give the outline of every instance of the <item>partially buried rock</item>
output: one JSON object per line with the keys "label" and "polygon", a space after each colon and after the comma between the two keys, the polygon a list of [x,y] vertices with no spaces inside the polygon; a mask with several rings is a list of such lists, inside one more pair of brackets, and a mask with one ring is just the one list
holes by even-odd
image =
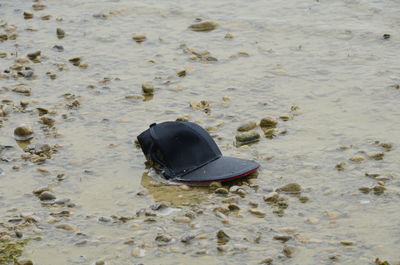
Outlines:
{"label": "partially buried rock", "polygon": [[256,209],[250,209],[249,212],[254,215],[258,217],[265,217],[266,215],[266,213],[264,211]]}
{"label": "partially buried rock", "polygon": [[51,193],[47,191],[42,192],[39,196],[38,196],[41,201],[45,201],[52,200],[56,199],[56,196]]}
{"label": "partially buried rock", "polygon": [[56,228],[68,231],[76,231],[76,228],[71,225],[67,224],[59,224],[55,226]]}
{"label": "partially buried rock", "polygon": [[156,241],[160,244],[161,242],[161,244],[165,244],[171,241],[172,239],[172,237],[171,236],[167,234],[162,234],[160,233],[156,236],[155,241]]}
{"label": "partially buried rock", "polygon": [[79,66],[79,65],[81,61],[81,57],[72,57],[74,58],[70,58],[69,61],[70,62],[75,66]]}
{"label": "partially buried rock", "polygon": [[226,234],[223,230],[219,230],[217,233],[217,235],[216,235],[218,243],[225,243],[229,241],[230,239],[229,235]]}
{"label": "partially buried rock", "polygon": [[32,19],[33,17],[33,13],[28,11],[26,11],[22,14],[24,15],[24,19]]}
{"label": "partially buried rock", "polygon": [[277,189],[278,192],[282,192],[287,193],[297,194],[301,192],[301,186],[299,184],[295,183],[289,183]]}
{"label": "partially buried rock", "polygon": [[238,146],[247,144],[252,143],[259,141],[260,137],[260,135],[258,132],[254,131],[249,131],[251,132],[245,132],[237,134],[235,138]]}
{"label": "partially buried rock", "polygon": [[214,30],[218,25],[217,23],[213,21],[207,20],[208,21],[204,21],[190,25],[189,28],[190,30],[198,32],[206,32]]}
{"label": "partially buried rock", "polygon": [[145,35],[141,34],[136,34],[131,38],[138,43],[141,43],[147,40],[147,37]]}
{"label": "partially buried rock", "polygon": [[221,194],[228,194],[229,192],[226,188],[220,187],[222,188],[217,188],[214,192],[214,193]]}
{"label": "partially buried rock", "polygon": [[41,51],[37,51],[32,53],[27,54],[27,56],[30,60],[34,60],[41,55]]}
{"label": "partially buried rock", "polygon": [[265,116],[267,117],[262,118],[260,122],[260,127],[265,128],[275,128],[277,124],[278,123],[276,119],[270,116]]}
{"label": "partially buried rock", "polygon": [[269,193],[265,195],[264,195],[263,199],[265,199],[263,200],[267,202],[271,202],[273,203],[277,202],[279,198],[279,194],[276,192],[273,192]]}
{"label": "partially buried rock", "polygon": [[27,96],[29,96],[31,93],[31,88],[24,84],[19,84],[14,88],[12,89],[14,92],[26,95]]}
{"label": "partially buried rock", "polygon": [[25,125],[22,125],[14,129],[14,138],[19,141],[26,141],[33,138],[33,130],[29,127]]}
{"label": "partially buried rock", "polygon": [[237,130],[241,132],[248,131],[252,130],[252,129],[256,128],[257,124],[257,123],[253,121],[248,121],[250,122],[243,123],[243,124],[239,126]]}
{"label": "partially buried rock", "polygon": [[31,260],[27,259],[22,259],[24,260],[19,260],[17,264],[20,265],[33,265],[33,262]]}
{"label": "partially buried rock", "polygon": [[146,82],[142,84],[142,90],[144,94],[152,95],[154,92],[154,87],[152,83],[150,82]]}
{"label": "partially buried rock", "polygon": [[65,31],[63,29],[59,28],[58,29],[57,27],[56,32],[58,39],[61,39],[65,37]]}

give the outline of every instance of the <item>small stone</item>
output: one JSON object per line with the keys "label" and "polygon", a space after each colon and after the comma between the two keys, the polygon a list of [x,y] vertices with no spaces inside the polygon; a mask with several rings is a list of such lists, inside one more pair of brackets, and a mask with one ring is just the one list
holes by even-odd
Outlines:
{"label": "small stone", "polygon": [[59,52],[60,52],[64,51],[64,47],[61,45],[54,45],[53,48],[55,50]]}
{"label": "small stone", "polygon": [[63,39],[65,36],[65,31],[63,29],[59,28],[56,29],[57,38],[59,39]]}
{"label": "small stone", "polygon": [[167,202],[157,202],[157,203],[150,205],[150,209],[154,211],[156,211],[160,210],[165,209],[171,206],[171,203]]}
{"label": "small stone", "polygon": [[101,260],[100,261],[96,261],[95,264],[96,265],[105,265],[105,262]]}
{"label": "small stone", "polygon": [[32,191],[32,193],[36,195],[40,195],[42,193],[46,191],[47,191],[51,190],[46,186],[47,187],[41,187]]}
{"label": "small stone", "polygon": [[286,193],[297,194],[301,192],[301,186],[299,184],[295,183],[289,183],[277,189],[278,192],[282,192]]}
{"label": "small stone", "polygon": [[225,243],[229,241],[230,239],[230,238],[223,230],[219,230],[216,235],[218,243]]}
{"label": "small stone", "polygon": [[142,90],[144,94],[148,94],[150,95],[154,93],[154,87],[152,83],[150,82],[146,82],[142,84]]}
{"label": "small stone", "polygon": [[218,25],[217,23],[213,21],[207,20],[208,21],[204,21],[190,25],[189,28],[190,30],[198,32],[206,32],[214,30]]}
{"label": "small stone", "polygon": [[219,188],[215,190],[214,193],[219,194],[224,194],[224,195],[229,193],[229,191],[225,188]]}
{"label": "small stone", "polygon": [[280,229],[279,230],[279,231],[287,233],[293,233],[297,231],[299,229],[295,227],[284,227]]}
{"label": "small stone", "polygon": [[225,37],[223,38],[228,39],[232,39],[235,37],[230,33],[226,33]]}
{"label": "small stone", "polygon": [[137,247],[138,248],[135,248],[132,252],[132,256],[135,257],[144,257],[145,255],[145,251],[146,253],[145,249]]}
{"label": "small stone", "polygon": [[186,70],[184,69],[182,69],[178,71],[177,74],[179,77],[183,77],[186,76]]}
{"label": "small stone", "polygon": [[24,125],[18,126],[20,127],[15,128],[14,133],[14,138],[19,141],[25,141],[33,138],[33,130],[29,127]]}
{"label": "small stone", "polygon": [[275,202],[277,202],[279,198],[279,194],[276,192],[272,192],[270,193],[269,193],[263,196],[263,200],[267,202],[277,203]]}
{"label": "small stone", "polygon": [[23,233],[19,231],[15,231],[15,236],[18,238],[22,238],[23,237]]}
{"label": "small stone", "polygon": [[159,233],[158,234],[155,239],[157,241],[167,243],[171,241],[172,239],[173,238],[169,235],[167,234],[163,234]]}
{"label": "small stone", "polygon": [[335,167],[338,171],[341,171],[345,170],[345,165],[347,165],[343,162],[338,163]]}
{"label": "small stone", "polygon": [[101,222],[106,223],[111,221],[111,218],[102,216],[98,218],[98,221]]}
{"label": "small stone", "polygon": [[55,121],[53,118],[46,116],[44,116],[40,118],[41,122],[42,123],[48,126],[52,127],[54,125]]}
{"label": "small stone", "polygon": [[232,193],[237,194],[243,197],[244,196],[248,193],[242,188],[238,186],[235,185],[233,186],[228,190]]}
{"label": "small stone", "polygon": [[17,93],[26,94],[24,95],[29,96],[31,93],[31,88],[23,84],[20,84],[18,85],[14,88],[12,90]]}
{"label": "small stone", "polygon": [[141,34],[136,34],[131,38],[138,43],[141,43],[147,40],[147,37],[145,35]]}
{"label": "small stone", "polygon": [[181,190],[188,191],[192,189],[190,186],[183,184],[185,185],[180,185],[179,187]]}
{"label": "small stone", "polygon": [[283,243],[288,241],[288,240],[292,239],[292,237],[287,235],[276,235],[273,237],[275,240],[282,241]]}
{"label": "small stone", "polygon": [[373,187],[373,190],[375,195],[379,195],[383,194],[386,189],[386,187],[380,185],[376,185],[378,186]]}
{"label": "small stone", "polygon": [[27,56],[30,60],[34,60],[41,55],[41,51],[37,51],[32,53],[27,54]]}
{"label": "small stone", "polygon": [[368,157],[375,160],[380,161],[378,160],[383,160],[384,154],[385,153],[376,153],[378,154],[369,155]]}
{"label": "small stone", "polygon": [[275,128],[277,124],[278,123],[276,119],[270,116],[265,116],[267,117],[262,118],[260,122],[260,127],[265,128]]}
{"label": "small stone", "polygon": [[260,137],[260,135],[258,132],[254,131],[250,131],[248,132],[244,132],[237,134],[235,138],[239,146],[242,145],[252,143],[259,141]]}
{"label": "small stone", "polygon": [[50,15],[45,15],[40,18],[43,20],[49,20],[53,17]]}
{"label": "small stone", "polygon": [[56,196],[51,193],[47,191],[43,191],[45,192],[40,193],[40,195],[38,196],[41,201],[55,200],[56,198]]}
{"label": "small stone", "polygon": [[359,163],[365,160],[364,157],[360,156],[354,156],[349,159],[349,160],[353,162]]}
{"label": "small stone", "polygon": [[38,11],[43,10],[48,6],[41,4],[33,4],[32,7],[35,11]]}
{"label": "small stone", "polygon": [[369,193],[371,189],[372,188],[367,187],[363,186],[365,187],[360,187],[359,190],[363,193]]}
{"label": "small stone", "polygon": [[309,201],[309,198],[306,196],[299,196],[299,201],[303,203],[305,203]]}
{"label": "small stone", "polygon": [[191,242],[195,237],[194,235],[186,235],[181,238],[181,242],[185,243],[187,244]]}
{"label": "small stone", "polygon": [[240,207],[236,204],[229,204],[228,207],[229,210],[232,211],[236,211],[240,210]]}
{"label": "small stone", "polygon": [[273,259],[270,257],[268,257],[264,259],[257,264],[263,264],[272,265]]}
{"label": "small stone", "polygon": [[220,252],[225,252],[229,250],[229,246],[225,245],[219,245],[221,246],[217,246],[217,250]]}
{"label": "small stone", "polygon": [[390,34],[383,34],[383,39],[388,39],[392,36]]}
{"label": "small stone", "polygon": [[222,186],[221,182],[218,182],[214,181],[210,183],[209,187],[213,189],[221,188]]}
{"label": "small stone", "polygon": [[191,219],[189,217],[183,216],[177,216],[173,218],[173,221],[177,223],[191,223]]}
{"label": "small stone", "polygon": [[28,11],[24,11],[23,15],[24,17],[24,19],[32,19],[34,15],[33,14],[33,13]]}
{"label": "small stone", "polygon": [[250,209],[249,212],[254,215],[256,215],[256,216],[261,218],[266,216],[266,213],[264,211],[256,209]]}
{"label": "small stone", "polygon": [[19,265],[33,265],[33,262],[32,261],[28,259],[23,259],[25,260],[20,260],[16,263]]}
{"label": "small stone", "polygon": [[256,128],[257,124],[255,121],[250,121],[245,123],[244,123],[237,128],[237,131],[243,132],[245,131],[249,131],[255,128]]}
{"label": "small stone", "polygon": [[350,241],[340,241],[340,245],[341,244],[345,246],[350,246],[354,244],[354,242]]}
{"label": "small stone", "polygon": [[68,231],[76,231],[76,228],[71,225],[67,224],[59,224],[55,226],[58,229],[60,229]]}
{"label": "small stone", "polygon": [[74,58],[70,58],[69,61],[70,62],[74,65],[76,66],[80,66],[79,65],[81,61],[81,57],[72,57]]}
{"label": "small stone", "polygon": [[292,116],[294,115],[290,114],[284,113],[286,114],[281,114],[279,118],[284,121],[287,121],[292,119],[294,117]]}
{"label": "small stone", "polygon": [[283,249],[283,253],[284,253],[286,257],[291,258],[294,251],[293,248],[286,246],[285,245]]}

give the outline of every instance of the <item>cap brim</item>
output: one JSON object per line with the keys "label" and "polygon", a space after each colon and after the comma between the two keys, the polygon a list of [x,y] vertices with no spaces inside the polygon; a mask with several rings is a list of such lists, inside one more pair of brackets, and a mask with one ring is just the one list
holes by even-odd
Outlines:
{"label": "cap brim", "polygon": [[197,169],[174,180],[181,182],[191,182],[195,183],[210,182],[216,181],[221,182],[232,180],[248,175],[256,171],[260,166],[257,162],[249,160],[231,157],[223,156]]}

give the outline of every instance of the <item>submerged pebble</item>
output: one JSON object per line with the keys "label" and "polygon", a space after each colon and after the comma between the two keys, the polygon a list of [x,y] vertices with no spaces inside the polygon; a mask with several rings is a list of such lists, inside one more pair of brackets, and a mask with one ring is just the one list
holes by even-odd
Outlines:
{"label": "submerged pebble", "polygon": [[249,212],[254,215],[260,217],[264,217],[266,216],[266,212],[265,212],[261,210],[256,209],[252,208],[254,209],[250,209]]}
{"label": "submerged pebble", "polygon": [[31,88],[24,84],[19,84],[14,88],[12,90],[17,93],[24,94],[27,96],[29,96],[31,93]]}
{"label": "submerged pebble", "polygon": [[33,136],[34,132],[33,132],[32,128],[29,127],[25,125],[22,125],[15,128],[14,133],[14,138],[19,141],[25,141],[33,138]]}
{"label": "submerged pebble", "polygon": [[56,34],[58,39],[63,39],[65,36],[65,31],[63,29],[59,28],[56,29]]}
{"label": "submerged pebble", "polygon": [[142,84],[142,90],[144,94],[150,94],[150,95],[154,93],[154,87],[152,83],[150,82],[146,82]]}
{"label": "submerged pebble", "polygon": [[41,201],[55,200],[56,198],[56,196],[51,193],[47,191],[43,191],[45,192],[40,193],[40,195],[38,196]]}
{"label": "submerged pebble", "polygon": [[218,25],[216,22],[209,20],[205,21],[204,21],[190,25],[189,28],[190,30],[198,32],[206,32],[214,30]]}
{"label": "submerged pebble", "polygon": [[289,183],[277,189],[278,192],[291,193],[296,194],[301,192],[301,186],[299,184],[295,183]]}
{"label": "submerged pebble", "polygon": [[262,118],[260,122],[260,127],[265,128],[275,128],[277,124],[278,123],[276,119],[270,116],[265,116],[267,117]]}
{"label": "submerged pebble", "polygon": [[257,123],[254,121],[251,121],[244,123],[237,128],[237,131],[243,132],[252,130],[253,129],[257,127]]}
{"label": "submerged pebble", "polygon": [[219,230],[216,235],[217,239],[217,242],[220,243],[225,243],[229,241],[230,239],[229,235],[224,232],[223,230]]}
{"label": "submerged pebble", "polygon": [[256,142],[259,141],[260,137],[260,135],[258,132],[254,131],[251,131],[247,132],[243,132],[236,135],[235,138],[238,146]]}
{"label": "submerged pebble", "polygon": [[33,14],[33,13],[28,11],[24,11],[23,15],[24,17],[24,19],[32,19],[34,15]]}
{"label": "submerged pebble", "polygon": [[131,38],[138,43],[141,43],[147,40],[147,37],[143,34],[136,34]]}

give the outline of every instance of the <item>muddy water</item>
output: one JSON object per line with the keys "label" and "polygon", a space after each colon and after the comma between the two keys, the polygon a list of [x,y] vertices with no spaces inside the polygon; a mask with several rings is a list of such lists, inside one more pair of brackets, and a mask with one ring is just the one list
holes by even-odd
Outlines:
{"label": "muddy water", "polygon": [[[0,1],[0,19],[7,24],[0,27],[0,34],[9,34],[8,39],[0,43],[0,51],[7,54],[0,60],[1,104],[11,112],[1,118],[0,145],[9,146],[0,153],[0,229],[15,238],[13,230],[21,231],[26,238],[38,238],[27,243],[23,256],[37,264],[94,264],[97,260],[110,264],[256,264],[270,256],[276,264],[373,264],[376,257],[394,264],[399,263],[400,168],[399,164],[400,98],[399,38],[400,6],[397,1],[250,1],[106,1],[41,1],[46,7],[42,10],[33,10],[32,5],[37,2],[19,1]],[[189,189],[161,184],[149,176],[142,153],[132,141],[151,123],[177,119],[183,116],[208,128],[224,154],[257,160],[262,166],[259,175],[243,184],[244,196],[214,194],[212,189],[203,187]],[[258,121],[266,115],[278,118],[277,135],[271,139],[262,136],[260,142],[237,148],[234,142],[237,127],[248,121]],[[23,158],[25,145],[14,140],[13,131],[20,123],[32,127],[35,134],[29,145],[47,144],[53,147],[51,158],[41,163]],[[280,211],[273,205],[264,202],[263,196],[287,183],[299,183],[303,189],[301,195],[285,195],[289,207]],[[40,50],[41,55],[36,62],[22,62],[34,72],[33,79],[15,75],[18,71],[4,72],[28,54]],[[65,204],[44,205],[31,191],[47,185],[58,199],[70,199]],[[211,32],[195,32],[187,29],[197,18],[214,20],[220,25]],[[234,196],[240,210],[219,215],[215,210],[227,197]],[[55,123],[51,128],[40,123],[38,107],[47,108]],[[141,84],[151,80],[155,88],[153,97],[143,98]],[[10,90],[21,82],[31,88],[30,97]],[[216,233],[222,229],[231,237],[228,243],[217,243]],[[152,211],[148,206],[161,201],[172,203],[167,209]],[[256,204],[267,216],[260,218],[248,212]],[[81,64],[87,64],[88,68],[75,66],[67,60],[81,56]],[[144,34],[148,40],[137,44],[131,37],[136,34]],[[179,241],[185,235],[195,235],[190,245]],[[155,239],[159,233],[171,237],[169,243]],[[360,187],[376,187],[377,192],[361,193]],[[277,235],[290,235],[286,243],[273,239]],[[57,39],[56,28],[65,30],[65,38]],[[287,121],[280,120],[279,116],[286,113],[294,117]],[[203,100],[209,103],[207,110],[195,104]],[[33,12],[33,19],[24,19],[23,11]],[[17,220],[21,215],[33,217],[35,221]],[[176,72],[186,68],[186,75],[180,78]],[[62,211],[69,211],[69,216],[53,216]],[[172,221],[186,215],[185,223]],[[53,45],[63,45],[64,51],[57,51]],[[24,109],[20,105],[20,100],[29,103]],[[56,228],[68,223],[68,230]],[[45,15],[52,15],[48,21],[40,18]],[[49,78],[48,71],[56,75],[55,79]],[[195,56],[207,50],[209,55]],[[234,38],[224,38],[229,32]]]}

